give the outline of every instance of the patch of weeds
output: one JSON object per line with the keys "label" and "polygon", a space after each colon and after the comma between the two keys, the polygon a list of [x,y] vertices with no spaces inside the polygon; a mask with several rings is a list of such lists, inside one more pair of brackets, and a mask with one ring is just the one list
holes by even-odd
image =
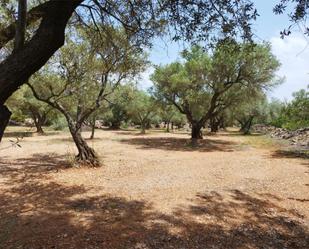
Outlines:
{"label": "patch of weeds", "polygon": [[76,157],[73,151],[72,151],[70,147],[68,147],[67,152],[65,154],[65,159],[68,163],[68,167],[77,167],[79,166],[77,162],[76,161]]}
{"label": "patch of weeds", "polygon": [[76,156],[74,154],[68,153],[64,156],[66,157],[66,161],[68,162],[68,167],[71,168],[77,168],[81,167],[81,164],[76,160]]}
{"label": "patch of weeds", "polygon": [[264,135],[260,136],[256,136],[246,135],[247,136],[243,136],[244,140],[245,141],[241,144],[244,145],[248,145],[257,148],[276,148],[281,146],[285,144],[286,141],[279,141],[268,136]]}

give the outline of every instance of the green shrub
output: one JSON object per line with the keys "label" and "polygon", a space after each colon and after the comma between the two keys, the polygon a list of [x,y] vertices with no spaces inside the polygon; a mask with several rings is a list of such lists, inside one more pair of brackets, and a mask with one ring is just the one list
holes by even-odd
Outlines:
{"label": "green shrub", "polygon": [[62,131],[67,129],[68,127],[66,119],[63,117],[59,117],[59,118],[53,121],[51,127],[53,129],[59,131],[61,130]]}

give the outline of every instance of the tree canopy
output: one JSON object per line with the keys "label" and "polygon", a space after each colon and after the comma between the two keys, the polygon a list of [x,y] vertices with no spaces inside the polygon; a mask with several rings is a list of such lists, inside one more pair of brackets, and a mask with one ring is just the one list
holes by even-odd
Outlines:
{"label": "tree canopy", "polygon": [[233,100],[233,92],[238,91],[243,88],[249,88],[253,91],[258,91],[270,88],[274,83],[275,73],[280,64],[271,52],[270,46],[267,44],[256,45],[251,43],[239,44],[232,42],[219,43],[211,54],[206,52],[200,46],[195,46],[189,51],[182,52],[183,62],[176,62],[163,66],[158,66],[152,76],[155,92],[177,107],[180,112],[186,115],[188,121],[192,126],[192,138],[202,138],[201,129],[209,119],[218,114],[219,110],[230,105]]}
{"label": "tree canopy", "polygon": [[309,11],[309,1],[307,0],[280,0],[273,9],[274,13],[280,15],[287,13],[287,14],[291,23],[291,25],[282,31],[280,33],[282,38],[291,34],[292,31],[295,26],[302,31],[305,35],[309,36],[309,28],[307,23],[307,19]]}
{"label": "tree canopy", "polygon": [[142,51],[131,44],[125,37],[122,30],[109,30],[109,36],[104,37],[93,35],[77,30],[70,35],[78,41],[67,41],[66,45],[57,53],[48,64],[27,83],[36,98],[57,110],[65,117],[72,137],[78,149],[77,161],[81,163],[85,163],[96,166],[98,163],[94,151],[89,147],[81,135],[81,128],[84,122],[96,111],[119,84],[133,76],[142,70],[146,62]]}

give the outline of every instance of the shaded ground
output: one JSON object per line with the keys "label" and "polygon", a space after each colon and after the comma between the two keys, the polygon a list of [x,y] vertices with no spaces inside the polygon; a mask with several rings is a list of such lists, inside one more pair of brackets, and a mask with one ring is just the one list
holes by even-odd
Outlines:
{"label": "shaded ground", "polygon": [[[88,141],[102,157],[104,167],[97,169],[69,169],[70,154],[75,152],[75,148],[68,138],[68,134],[62,133],[37,137],[24,137],[20,143],[22,148],[17,147],[0,150],[0,248],[134,248],[138,249],[177,248],[309,248],[309,242],[309,180],[309,167],[308,160],[286,156],[277,152],[281,149],[275,145],[252,146],[253,138],[227,133],[207,137],[196,149],[189,145],[186,134],[154,133],[142,136],[133,131],[101,131],[96,134],[97,138],[94,142]],[[6,137],[1,147],[7,147],[11,144]],[[253,140],[257,145],[264,140]]]}
{"label": "shaded ground", "polygon": [[140,149],[146,149],[144,150],[155,149],[167,150],[184,151],[199,151],[206,152],[223,151],[230,152],[234,150],[236,146],[236,144],[230,141],[204,139],[200,141],[198,146],[192,146],[191,142],[188,138],[168,137],[137,137],[139,138],[133,137],[135,138],[123,139],[120,142],[135,145]]}

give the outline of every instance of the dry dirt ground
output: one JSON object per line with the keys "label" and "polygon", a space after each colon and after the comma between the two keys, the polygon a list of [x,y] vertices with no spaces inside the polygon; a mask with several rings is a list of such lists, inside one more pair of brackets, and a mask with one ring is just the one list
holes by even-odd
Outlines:
{"label": "dry dirt ground", "polygon": [[87,249],[100,248],[113,249],[123,248],[146,249],[177,248],[181,249],[206,248],[278,248],[309,248],[309,161],[280,151],[280,146],[261,136],[242,136],[234,132],[223,132],[213,136],[207,136],[196,149],[191,147],[186,133],[169,134],[163,132],[153,131],[145,135],[139,135],[137,131],[97,131],[95,140],[88,142],[99,154],[103,163],[102,168],[68,168],[75,149],[68,134],[51,132],[44,136],[23,137],[20,142],[21,147],[11,147],[11,141],[17,135],[28,135],[33,133],[18,133],[16,129],[10,128],[0,148],[0,248],[55,248],[59,249],[80,248]]}

